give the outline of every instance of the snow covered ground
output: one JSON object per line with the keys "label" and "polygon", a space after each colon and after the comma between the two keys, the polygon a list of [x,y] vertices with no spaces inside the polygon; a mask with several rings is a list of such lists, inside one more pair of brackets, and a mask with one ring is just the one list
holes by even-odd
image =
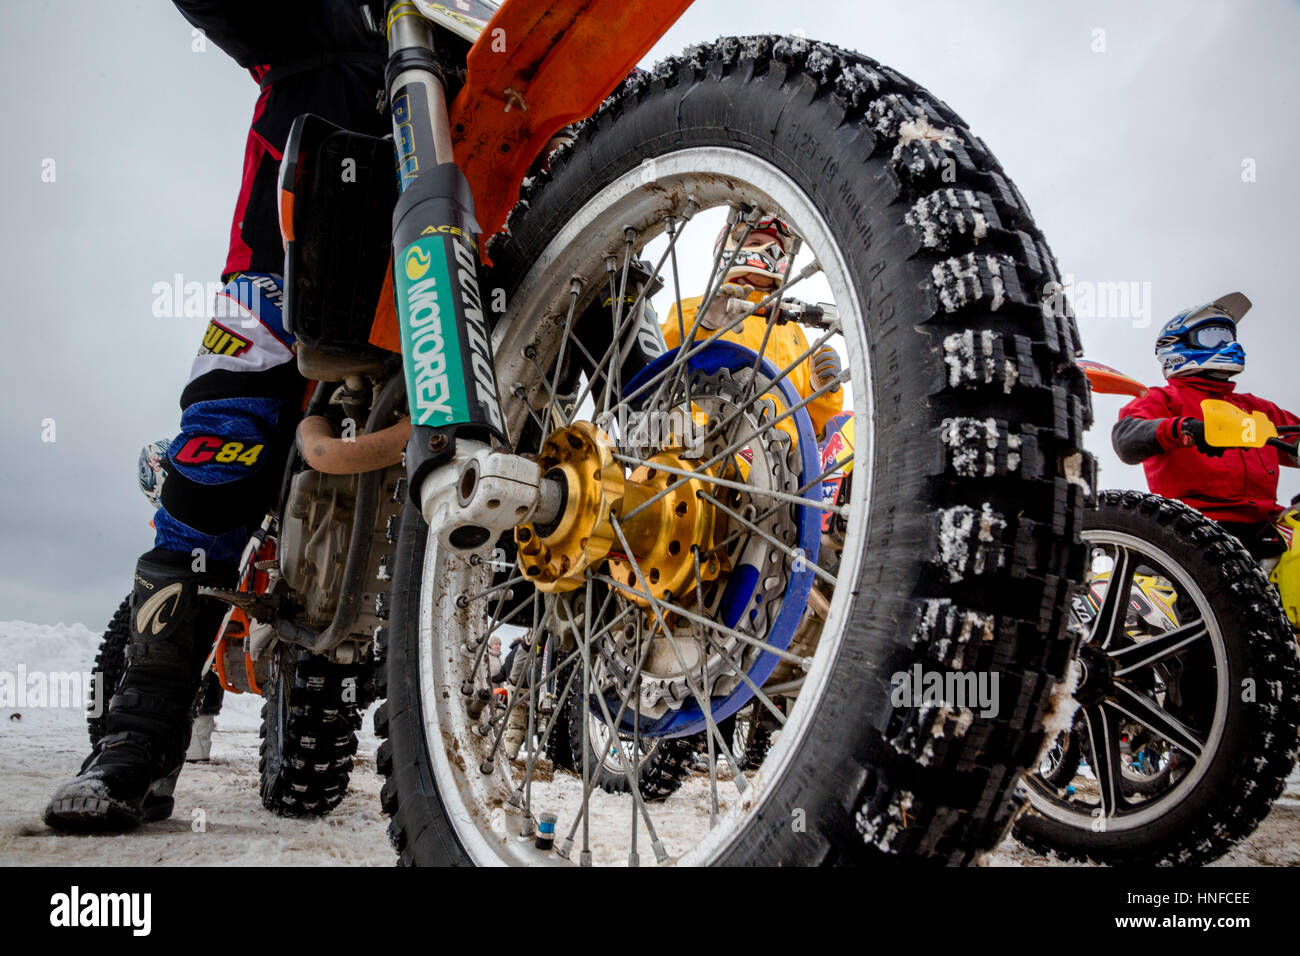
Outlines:
{"label": "snow covered ground", "polygon": [[[187,765],[176,788],[177,810],[171,819],[123,836],[78,837],[55,833],[44,826],[39,815],[55,784],[75,773],[88,748],[80,699],[71,700],[73,681],[49,682],[44,675],[89,671],[100,636],[80,625],[38,625],[21,622],[0,622],[0,865],[392,865],[394,858],[386,837],[386,820],[379,806],[380,779],[373,764],[376,745],[370,713],[366,715],[350,791],[339,807],[325,819],[306,821],[279,818],[263,810],[257,793],[260,698],[227,695],[214,735],[211,763]],[[1300,865],[1300,775],[1292,775],[1286,793],[1256,833],[1216,865]],[[707,777],[698,773],[654,816],[668,845],[678,822],[697,819],[709,796]],[[1060,860],[1040,858],[1009,839],[988,860],[994,866],[1063,866]],[[593,819],[626,813],[626,798],[600,793],[593,802]],[[43,701],[11,699],[18,675],[27,677],[23,687],[47,685],[51,689]],[[552,787],[568,789],[575,807],[580,785],[559,775]],[[653,861],[647,844],[641,857],[645,864]],[[674,816],[673,807],[691,811]]]}

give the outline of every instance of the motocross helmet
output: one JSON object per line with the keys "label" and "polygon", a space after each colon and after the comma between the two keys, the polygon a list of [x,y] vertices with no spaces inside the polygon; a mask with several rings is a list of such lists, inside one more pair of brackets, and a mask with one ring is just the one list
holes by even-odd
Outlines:
{"label": "motocross helmet", "polygon": [[[768,216],[753,223],[739,222],[730,228],[724,227],[717,237],[714,248],[715,259],[725,249],[723,264],[729,261],[733,252],[739,248],[734,263],[726,272],[725,282],[743,281],[748,277],[764,277],[777,286],[785,280],[789,266],[789,251],[793,243],[794,235],[787,223],[779,218]],[[770,283],[759,281],[762,286]]]}
{"label": "motocross helmet", "polygon": [[1163,326],[1156,340],[1155,352],[1166,379],[1181,376],[1203,374],[1224,378],[1240,373],[1244,369],[1245,351],[1236,340],[1237,325],[1251,307],[1251,301],[1241,292],[1233,292],[1208,303],[1182,311]]}

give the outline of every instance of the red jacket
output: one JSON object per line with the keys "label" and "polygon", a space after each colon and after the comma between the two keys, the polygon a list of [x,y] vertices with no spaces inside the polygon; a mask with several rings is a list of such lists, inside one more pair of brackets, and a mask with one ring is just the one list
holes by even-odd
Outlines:
{"label": "red jacket", "polygon": [[1235,384],[1199,377],[1176,377],[1163,387],[1153,388],[1121,409],[1119,417],[1160,421],[1154,436],[1161,450],[1142,461],[1151,492],[1182,501],[1216,520],[1255,524],[1268,521],[1283,509],[1276,503],[1280,463],[1294,467],[1297,463],[1269,445],[1261,448],[1225,448],[1222,457],[1208,457],[1192,447],[1184,447],[1173,433],[1173,419],[1185,416],[1202,420],[1201,400],[1208,398],[1225,400],[1247,412],[1263,411],[1275,425],[1298,425],[1300,418],[1274,404],[1247,393],[1235,393]]}

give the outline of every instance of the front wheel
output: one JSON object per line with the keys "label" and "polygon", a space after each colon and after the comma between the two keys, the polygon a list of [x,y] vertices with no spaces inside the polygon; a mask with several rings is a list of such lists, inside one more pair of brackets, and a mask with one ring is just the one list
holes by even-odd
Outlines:
{"label": "front wheel", "polygon": [[[902,76],[858,55],[810,41],[756,37],[705,45],[629,79],[528,188],[493,253],[489,283],[510,305],[494,335],[504,409],[515,448],[569,475],[564,520],[549,529],[521,528],[500,543],[511,571],[438,553],[413,505],[403,515],[393,587],[388,702],[377,718],[391,835],[403,863],[536,863],[546,854],[525,838],[544,813],[557,814],[556,853],[576,863],[677,862],[709,864],[807,864],[909,857],[954,864],[974,863],[1010,826],[1015,785],[1043,748],[1043,716],[1073,651],[1064,610],[1084,566],[1078,536],[1092,468],[1081,442],[1090,414],[1073,321],[1040,300],[1057,270],[1022,198],[957,114]],[[532,691],[519,689],[499,711],[477,707],[483,643],[494,633],[533,634],[520,651],[552,640],[565,649],[554,682],[615,733],[636,726],[644,738],[710,734],[714,762],[739,763],[717,724],[756,703],[781,731],[759,762],[736,773],[695,773],[668,804],[587,794],[567,774],[545,779]],[[703,293],[697,317],[716,294],[723,226],[746,234],[767,215],[781,218],[798,238],[782,295],[833,304],[822,324],[778,323],[774,298],[738,339],[698,327],[683,299]],[[817,438],[829,404],[854,412],[851,502],[826,500]],[[806,360],[824,346],[843,356],[843,372],[813,387]],[[656,356],[648,303],[680,347]],[[512,760],[500,741],[512,726],[532,741]],[[844,533],[831,545],[821,533],[827,511]]]}

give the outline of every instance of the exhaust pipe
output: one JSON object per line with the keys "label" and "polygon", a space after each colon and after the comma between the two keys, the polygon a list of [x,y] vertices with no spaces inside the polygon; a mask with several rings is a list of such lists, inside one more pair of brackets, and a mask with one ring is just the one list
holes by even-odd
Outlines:
{"label": "exhaust pipe", "polygon": [[300,421],[296,436],[297,446],[306,463],[316,471],[334,475],[354,475],[383,469],[400,463],[410,434],[409,418],[378,430],[347,438],[340,438],[332,422],[322,416],[310,416]]}

